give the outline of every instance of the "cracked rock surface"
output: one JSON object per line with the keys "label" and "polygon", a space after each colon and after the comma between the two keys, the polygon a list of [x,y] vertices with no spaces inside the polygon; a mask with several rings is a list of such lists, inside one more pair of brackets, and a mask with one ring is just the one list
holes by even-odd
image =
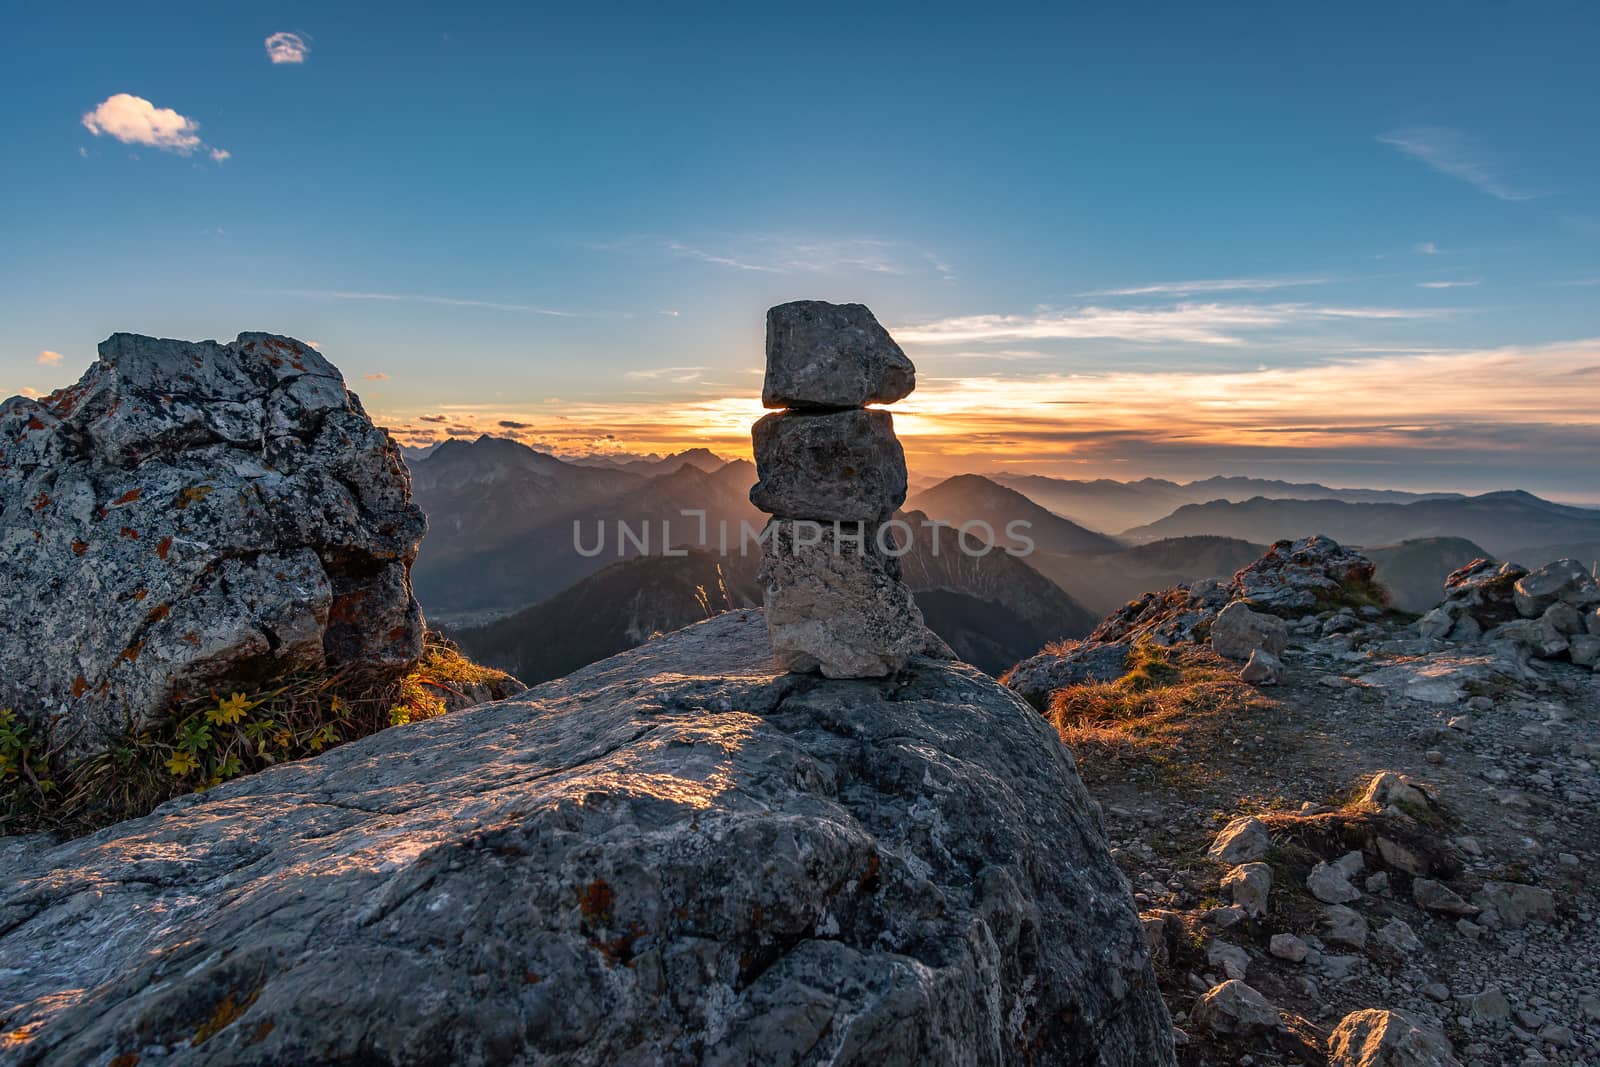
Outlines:
{"label": "cracked rock surface", "polygon": [[174,341],[118,333],[99,345],[99,358],[76,384],[39,400],[13,397],[0,406],[0,703],[50,727],[53,743],[72,755],[92,754],[128,725],[149,726],[174,699],[303,667],[346,666],[383,673],[404,670],[420,655],[424,627],[408,574],[425,527],[395,443],[373,425],[335,367],[301,341],[249,332],[231,343]]}
{"label": "cracked rock surface", "polygon": [[0,842],[8,877],[0,901],[0,1032],[20,1036],[0,1050],[4,1064],[104,1062],[129,1052],[171,1063],[570,1063],[1173,1064],[1171,1031],[1133,904],[1069,754],[1036,711],[970,667],[917,656],[894,681],[833,681],[784,673],[772,658],[760,612],[736,610],[505,701],[398,728],[165,805],[151,815],[57,847],[35,838]]}

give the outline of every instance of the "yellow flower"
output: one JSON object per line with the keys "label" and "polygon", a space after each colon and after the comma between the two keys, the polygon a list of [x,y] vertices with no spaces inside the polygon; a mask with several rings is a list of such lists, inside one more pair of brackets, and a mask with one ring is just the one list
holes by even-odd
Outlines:
{"label": "yellow flower", "polygon": [[199,762],[194,754],[179,749],[166,762],[166,769],[175,777],[182,777],[199,767]]}
{"label": "yellow flower", "polygon": [[221,702],[217,707],[206,711],[206,719],[214,725],[233,724],[242,721],[251,704],[244,694],[236,692]]}

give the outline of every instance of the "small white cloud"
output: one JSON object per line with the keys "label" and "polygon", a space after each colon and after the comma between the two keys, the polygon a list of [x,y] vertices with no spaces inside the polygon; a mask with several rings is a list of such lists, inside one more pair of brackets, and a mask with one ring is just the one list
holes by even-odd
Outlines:
{"label": "small white cloud", "polygon": [[1429,255],[1436,255],[1441,254],[1441,250],[1435,242],[1428,241],[1416,243],[1413,247],[1413,251],[1420,254]]}
{"label": "small white cloud", "polygon": [[22,387],[19,392],[21,396],[32,399],[37,399],[43,395],[40,391],[29,387]]}
{"label": "small white cloud", "polygon": [[78,151],[81,158],[87,158],[88,154],[86,148],[80,145]]}
{"label": "small white cloud", "polygon": [[210,148],[209,154],[213,161],[220,163],[232,157],[230,152],[224,149]]}
{"label": "small white cloud", "polygon": [[309,41],[301,35],[288,32],[277,32],[267,37],[264,43],[270,62],[275,65],[284,64],[303,64],[311,51]]}
{"label": "small white cloud", "polygon": [[[161,108],[144,98],[126,93],[119,93],[111,96],[82,116],[82,125],[96,136],[106,135],[126,144],[142,145],[187,155],[206,147],[198,134],[200,123],[169,108]],[[210,148],[211,157],[219,162],[229,156],[225,150]]]}
{"label": "small white cloud", "polygon": [[52,365],[60,363],[63,358],[61,353],[49,350],[42,350],[37,357],[37,363],[41,365]]}
{"label": "small white cloud", "polygon": [[1478,280],[1453,280],[1449,281],[1433,281],[1418,283],[1418,287],[1426,289],[1448,289],[1462,287],[1475,287],[1482,283]]}
{"label": "small white cloud", "polygon": [[664,309],[658,312],[660,315],[674,318],[679,317],[681,313],[678,310]]}

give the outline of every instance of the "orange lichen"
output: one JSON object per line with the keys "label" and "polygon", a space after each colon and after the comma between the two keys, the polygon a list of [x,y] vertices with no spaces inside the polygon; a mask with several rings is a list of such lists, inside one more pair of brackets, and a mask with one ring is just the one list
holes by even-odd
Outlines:
{"label": "orange lichen", "polygon": [[611,886],[603,880],[597,878],[589,883],[579,894],[579,910],[584,919],[594,924],[603,925],[609,922],[611,911],[615,901],[615,893]]}
{"label": "orange lichen", "polygon": [[71,695],[75,698],[79,698],[88,690],[89,686],[84,676],[80,674],[74,679],[71,689]]}
{"label": "orange lichen", "polygon": [[159,559],[166,562],[172,543],[172,537],[168,536],[163,538],[158,542],[156,550]]}
{"label": "orange lichen", "polygon": [[259,989],[241,1000],[236,1001],[232,993],[225,996],[216,1006],[210,1018],[199,1027],[191,1043],[191,1047],[197,1047],[226,1028],[243,1015],[259,996]]}
{"label": "orange lichen", "polygon": [[76,538],[72,543],[71,547],[74,554],[80,556],[85,555],[89,547],[88,543]]}
{"label": "orange lichen", "polygon": [[125,492],[111,503],[113,507],[135,502],[141,498],[143,492],[142,488],[134,488]]}

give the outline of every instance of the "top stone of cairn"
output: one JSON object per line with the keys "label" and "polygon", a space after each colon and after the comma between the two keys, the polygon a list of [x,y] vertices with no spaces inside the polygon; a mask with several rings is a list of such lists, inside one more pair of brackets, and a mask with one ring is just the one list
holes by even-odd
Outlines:
{"label": "top stone of cairn", "polygon": [[915,385],[915,367],[866,306],[859,304],[833,304],[821,301],[797,301],[772,307],[767,313],[766,366],[762,402],[768,408],[820,409],[860,407],[868,403],[891,403],[912,393]]}

